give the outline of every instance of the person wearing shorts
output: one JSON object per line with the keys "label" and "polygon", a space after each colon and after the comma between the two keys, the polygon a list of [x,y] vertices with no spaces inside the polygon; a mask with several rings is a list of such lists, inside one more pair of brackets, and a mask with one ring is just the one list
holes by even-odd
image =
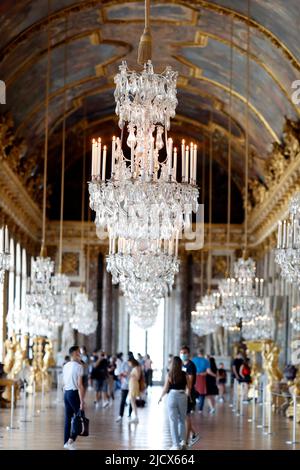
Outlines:
{"label": "person wearing shorts", "polygon": [[102,403],[103,409],[109,405],[108,394],[108,362],[106,357],[105,352],[102,351],[94,365],[93,372],[93,376],[96,392],[96,406],[98,406],[101,398],[102,398]]}

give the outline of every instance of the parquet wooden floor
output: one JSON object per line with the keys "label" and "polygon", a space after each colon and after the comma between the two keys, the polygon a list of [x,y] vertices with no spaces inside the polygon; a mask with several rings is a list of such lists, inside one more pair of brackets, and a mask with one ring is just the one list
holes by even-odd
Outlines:
{"label": "parquet wooden floor", "polygon": [[[119,396],[118,391],[115,402],[105,409],[97,408],[93,405],[94,392],[88,392],[86,414],[90,419],[90,437],[77,439],[78,449],[125,449],[149,449],[154,450],[169,449],[171,445],[166,405],[166,398],[161,405],[156,404],[161,391],[160,387],[154,387],[150,390],[147,406],[143,409],[139,409],[140,424],[128,424],[126,416],[121,423],[114,422],[118,414]],[[209,415],[205,409],[203,416],[195,413],[193,417],[194,424],[200,435],[200,441],[194,446],[192,450],[233,449],[239,450],[254,449],[288,449],[295,448],[300,449],[299,445],[293,446],[287,445],[286,441],[291,438],[291,421],[281,416],[273,415],[273,435],[266,435],[257,426],[260,420],[254,424],[248,422],[248,416],[251,412],[251,406],[244,404],[244,416],[235,416],[227,403],[218,403],[216,415]],[[62,395],[56,403],[57,394],[53,392],[45,397],[45,411],[38,413],[32,418],[31,399],[28,400],[28,416],[29,422],[20,422],[23,416],[22,401],[15,410],[14,424],[18,429],[7,430],[10,420],[10,411],[0,409],[0,449],[63,449],[63,417],[64,413]],[[40,406],[41,398],[38,394],[36,401],[36,411]],[[257,406],[257,412],[259,415],[261,407]],[[298,432],[300,438],[300,425]]]}

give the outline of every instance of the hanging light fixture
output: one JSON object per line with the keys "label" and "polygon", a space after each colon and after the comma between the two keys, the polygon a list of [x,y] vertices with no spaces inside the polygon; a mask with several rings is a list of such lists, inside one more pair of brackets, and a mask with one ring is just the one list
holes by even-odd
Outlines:
{"label": "hanging light fixture", "polygon": [[[94,309],[93,302],[90,301],[86,292],[89,288],[89,237],[87,240],[86,274],[86,286],[81,284],[80,292],[77,292],[74,297],[74,301],[73,310],[70,314],[70,324],[72,328],[85,335],[90,335],[96,331],[98,323],[98,314]],[[82,182],[81,205],[81,245],[80,252],[84,254],[84,231],[85,209],[85,195],[86,173],[86,129],[84,129],[83,136],[83,148],[82,171]],[[86,108],[84,105],[84,115],[86,115]]]}
{"label": "hanging light fixture", "polygon": [[[226,327],[234,326],[242,321],[250,321],[263,315],[265,308],[263,296],[264,285],[263,280],[256,277],[256,262],[251,258],[247,257],[248,235],[248,183],[249,161],[249,106],[250,84],[250,29],[248,22],[247,31],[247,52],[246,107],[245,157],[245,217],[244,246],[243,257],[238,259],[234,264],[234,277],[229,277],[218,285],[221,296],[221,304],[217,315],[216,322]],[[231,54],[231,83],[230,94],[232,94],[232,51]],[[248,1],[248,15],[250,19],[250,2]],[[231,157],[231,140],[230,143],[230,150],[229,157]],[[230,213],[230,204],[228,210],[228,216]]]}
{"label": "hanging light fixture", "polygon": [[[208,242],[208,254],[209,258],[208,262],[209,272],[209,278],[208,291],[196,305],[196,310],[191,313],[191,323],[192,329],[197,336],[207,335],[216,331],[218,327],[215,321],[215,311],[219,304],[219,293],[215,292],[211,292],[211,283],[212,261],[212,189],[212,178],[213,170],[212,166],[213,162],[213,136],[211,132],[209,142],[209,219]],[[212,113],[210,113],[210,129],[212,126]]]}
{"label": "hanging light fixture", "polygon": [[65,321],[69,321],[69,315],[71,315],[73,310],[71,303],[71,293],[69,292],[70,280],[62,271],[63,236],[64,206],[65,169],[66,130],[66,117],[67,93],[66,89],[67,77],[68,57],[67,53],[68,49],[67,37],[68,23],[68,19],[66,16],[65,23],[65,34],[64,57],[64,88],[63,111],[62,136],[61,177],[61,190],[60,213],[59,249],[59,255],[58,272],[51,278],[51,285],[54,297],[55,306],[53,312],[52,321],[57,326],[62,326]]}
{"label": "hanging light fixture", "polygon": [[275,251],[275,262],[281,267],[281,275],[289,282],[299,284],[300,282],[300,192],[297,192],[292,198],[289,205],[289,220],[278,221],[277,249]]}
{"label": "hanging light fixture", "polygon": [[5,272],[9,270],[10,264],[9,242],[9,237],[8,230],[7,226],[3,226],[0,230],[0,245],[1,249],[0,254],[0,283],[1,285],[4,281],[5,276]]}
{"label": "hanging light fixture", "polygon": [[[46,256],[46,247],[45,243],[46,235],[46,209],[47,187],[47,174],[48,152],[49,97],[50,89],[51,60],[50,53],[50,2],[48,2],[48,35],[47,58],[46,88],[45,99],[45,137],[44,160],[43,195],[42,240],[40,256],[32,260],[31,265],[31,274],[30,293],[26,295],[26,307],[32,317],[32,322],[35,326],[44,321],[47,322],[51,317],[51,312],[53,312],[54,300],[51,288],[51,277],[54,272],[54,263],[50,258]],[[44,335],[45,330],[41,326],[41,333],[36,328],[36,334]]]}
{"label": "hanging light fixture", "polygon": [[[96,213],[95,226],[106,229],[113,244],[119,237],[129,239],[174,240],[180,236],[184,228],[190,228],[192,213],[198,210],[198,190],[196,186],[197,146],[193,144],[186,146],[184,140],[181,145],[182,169],[181,182],[177,181],[177,149],[173,147],[173,140],[166,136],[170,126],[170,118],[175,116],[176,100],[176,84],[177,74],[169,69],[163,74],[155,74],[150,61],[141,73],[128,71],[125,62],[120,68],[120,73],[115,77],[116,89],[115,93],[116,109],[122,134],[121,138],[113,138],[111,153],[111,177],[106,181],[107,147],[102,145],[101,139],[93,140],[92,163],[92,180],[89,184],[90,206]],[[127,145],[131,152],[128,159],[122,148],[122,138],[126,125],[128,130]],[[159,153],[165,145],[166,158],[162,159]],[[165,144],[163,138],[165,132]]]}

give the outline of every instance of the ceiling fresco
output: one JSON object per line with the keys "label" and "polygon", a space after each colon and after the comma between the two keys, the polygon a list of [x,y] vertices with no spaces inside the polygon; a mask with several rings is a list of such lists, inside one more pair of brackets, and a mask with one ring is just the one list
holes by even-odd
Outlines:
{"label": "ceiling fresco", "polygon": [[[244,169],[247,84],[246,75],[247,23],[250,31],[249,128],[251,153],[249,174],[251,178],[263,178],[264,166],[273,142],[280,142],[285,117],[295,120],[300,118],[300,109],[291,102],[291,83],[300,77],[300,43],[298,39],[300,14],[299,0],[251,0],[250,21],[248,23],[247,0],[159,0],[153,0],[151,10],[153,37],[153,62],[158,71],[168,65],[179,71],[177,117],[173,126],[175,134],[198,140],[201,151],[207,152],[207,143],[212,133],[216,148],[213,158],[220,168],[219,177],[226,180],[228,145],[229,115],[232,119],[232,168],[234,184],[241,192],[244,184]],[[144,1],[74,0],[50,0],[51,72],[49,118],[49,179],[55,181],[61,146],[62,113],[65,91],[67,100],[67,133],[72,137],[72,158],[68,161],[68,176],[72,189],[80,184],[80,162],[82,158],[82,146],[73,142],[84,127],[88,138],[101,134],[108,139],[118,131],[114,111],[113,93],[114,89],[113,77],[121,61],[126,59],[131,67],[136,67],[137,46],[143,27]],[[1,28],[0,35],[0,79],[5,81],[7,86],[7,106],[1,106],[0,113],[10,112],[14,119],[16,136],[27,143],[27,157],[36,156],[37,163],[42,169],[42,163],[45,127],[45,87],[47,63],[47,50],[48,0],[1,0],[0,5]],[[64,88],[64,58],[67,53],[67,80]],[[232,84],[230,79],[232,50]],[[230,86],[232,90],[232,98],[230,107]],[[76,214],[70,210],[70,217]]]}

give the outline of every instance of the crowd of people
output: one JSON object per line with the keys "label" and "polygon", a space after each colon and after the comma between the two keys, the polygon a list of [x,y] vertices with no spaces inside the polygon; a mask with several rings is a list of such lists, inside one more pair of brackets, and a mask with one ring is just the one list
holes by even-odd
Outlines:
{"label": "crowd of people", "polygon": [[[152,377],[153,371],[151,358],[148,354],[143,358],[139,353],[136,358],[131,351],[125,360],[122,352],[114,356],[109,356],[103,351],[94,351],[90,357],[84,347],[73,346],[70,350],[63,369],[65,413],[65,424],[64,447],[70,450],[76,449],[74,444],[76,437],[71,432],[71,420],[73,415],[77,413],[79,409],[84,409],[84,400],[87,388],[95,388],[95,406],[108,407],[110,402],[115,399],[115,391],[120,388],[120,399],[119,412],[115,422],[122,422],[126,405],[128,405],[128,423],[139,423],[138,407],[145,404],[147,393],[147,387],[152,386]],[[169,361],[165,381],[159,402],[168,394],[167,406],[172,445],[171,450],[178,450],[193,446],[199,439],[199,435],[195,428],[192,416],[198,409],[198,413],[202,414],[207,399],[209,414],[215,414],[216,395],[220,402],[224,402],[226,393],[227,373],[223,363],[217,365],[214,356],[205,355],[204,350],[200,349],[194,357],[190,357],[190,350],[188,346],[182,346],[179,356],[169,355]],[[239,352],[233,362],[231,370],[233,379],[248,385],[251,381],[251,371],[248,359]]]}

